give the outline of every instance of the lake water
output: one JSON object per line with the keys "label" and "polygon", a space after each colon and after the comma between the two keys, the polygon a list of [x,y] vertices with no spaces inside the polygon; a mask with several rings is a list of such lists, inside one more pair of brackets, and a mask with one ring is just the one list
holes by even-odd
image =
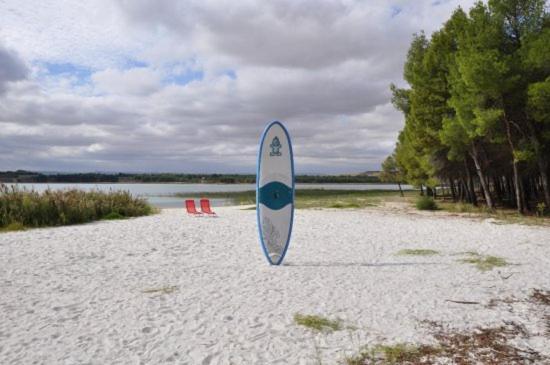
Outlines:
{"label": "lake water", "polygon": [[[226,192],[237,192],[255,190],[255,184],[158,184],[154,183],[144,184],[140,183],[128,184],[96,183],[92,184],[84,183],[50,183],[46,184],[38,183],[21,183],[16,185],[22,188],[29,189],[33,189],[39,192],[49,189],[56,190],[61,190],[71,188],[75,188],[83,190],[99,190],[103,191],[116,190],[128,191],[133,195],[145,197],[152,205],[162,208],[177,207],[182,207],[184,198],[172,196],[178,193]],[[397,185],[389,184],[296,184],[297,189],[316,189],[361,190],[398,190]],[[211,199],[212,205],[215,206],[230,205],[232,201],[225,199]],[[402,185],[403,189],[412,189],[407,185]],[[201,194],[197,194],[198,199]]]}

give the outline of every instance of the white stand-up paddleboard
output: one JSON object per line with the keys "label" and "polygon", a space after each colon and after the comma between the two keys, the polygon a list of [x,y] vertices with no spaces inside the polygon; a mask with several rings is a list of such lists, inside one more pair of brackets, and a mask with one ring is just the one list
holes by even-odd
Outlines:
{"label": "white stand-up paddleboard", "polygon": [[256,206],[260,240],[263,251],[270,264],[279,265],[283,260],[289,244],[293,222],[294,204],[294,169],[293,154],[289,134],[283,125],[279,121],[274,121],[266,127],[261,137],[259,149],[256,182],[257,186],[256,197]]}

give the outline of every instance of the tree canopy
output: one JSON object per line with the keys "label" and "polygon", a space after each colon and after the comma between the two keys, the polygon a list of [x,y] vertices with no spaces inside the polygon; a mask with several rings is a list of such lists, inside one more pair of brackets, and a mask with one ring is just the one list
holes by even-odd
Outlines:
{"label": "tree canopy", "polygon": [[401,88],[391,85],[393,105],[405,115],[405,125],[399,136],[393,156],[400,174],[406,182],[431,189],[439,185],[449,186],[454,199],[467,201],[476,204],[482,201],[492,209],[495,205],[513,206],[523,213],[542,203],[550,207],[549,167],[550,151],[550,20],[549,7],[545,0],[491,0],[486,4],[479,1],[467,12],[458,7],[442,28],[428,37],[423,33],[413,35],[404,68],[404,77],[410,88]]}

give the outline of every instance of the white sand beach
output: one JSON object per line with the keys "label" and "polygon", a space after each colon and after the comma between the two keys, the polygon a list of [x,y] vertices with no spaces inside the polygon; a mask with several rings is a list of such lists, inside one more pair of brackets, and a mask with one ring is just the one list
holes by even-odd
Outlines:
{"label": "white sand beach", "polygon": [[[497,326],[511,320],[525,326],[529,335],[515,340],[518,347],[550,356],[550,337],[548,333],[548,308],[520,300],[529,296],[533,289],[550,290],[550,227],[497,224],[491,220],[472,219],[432,213],[427,215],[379,210],[297,210],[291,244],[283,265],[278,267],[268,265],[258,244],[255,211],[235,207],[217,208],[220,217],[216,219],[188,217],[182,209],[168,209],[157,215],[121,221],[106,221],[89,224],[0,234],[0,364],[7,364],[258,364],[337,364],[363,346],[384,343],[431,343],[435,341],[425,321],[434,321],[453,328],[466,330],[481,326]],[[343,321],[343,330],[317,333],[294,322],[295,313],[319,315]],[[511,264],[483,272],[470,264],[459,262],[466,251],[503,257]],[[403,249],[434,249],[440,254],[430,256],[403,256],[396,253]],[[513,297],[519,299],[511,304],[505,300]]]}

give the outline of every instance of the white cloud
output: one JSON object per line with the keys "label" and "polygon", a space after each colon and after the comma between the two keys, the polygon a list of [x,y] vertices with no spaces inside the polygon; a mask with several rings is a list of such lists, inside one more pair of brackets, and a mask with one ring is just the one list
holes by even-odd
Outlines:
{"label": "white cloud", "polygon": [[159,90],[161,83],[159,75],[151,69],[145,68],[132,68],[132,69],[120,71],[121,70],[108,69],[94,73],[92,79],[98,90],[109,94],[130,95],[146,95]]}
{"label": "white cloud", "polygon": [[5,48],[0,44],[0,95],[4,92],[9,83],[18,81],[23,80],[27,77],[28,71],[26,66],[16,53],[12,51]]}
{"label": "white cloud", "polygon": [[0,5],[0,42],[14,50],[9,52],[0,47],[0,64],[6,59],[18,66],[0,74],[0,128],[2,169],[24,168],[41,170],[253,172],[259,135],[267,122],[278,118],[286,123],[293,137],[298,171],[332,173],[354,172],[375,169],[392,149],[403,122],[402,117],[390,104],[389,83],[402,84],[402,67],[412,34],[423,29],[430,32],[440,27],[460,2],[450,1],[434,4],[430,1],[315,1],[311,0],[266,2],[249,0],[237,1],[211,0],[176,2],[170,0],[68,1],[62,3],[4,0]]}
{"label": "white cloud", "polygon": [[40,60],[50,62],[72,63],[97,68],[109,67],[123,62],[128,58],[132,58],[137,51],[143,46],[143,36],[128,32],[124,24],[123,15],[116,4],[109,0],[98,0],[88,1],[70,0],[61,2],[4,0],[0,4],[0,11],[2,22],[0,29],[0,38],[8,47],[17,49],[24,58],[30,60]]}

